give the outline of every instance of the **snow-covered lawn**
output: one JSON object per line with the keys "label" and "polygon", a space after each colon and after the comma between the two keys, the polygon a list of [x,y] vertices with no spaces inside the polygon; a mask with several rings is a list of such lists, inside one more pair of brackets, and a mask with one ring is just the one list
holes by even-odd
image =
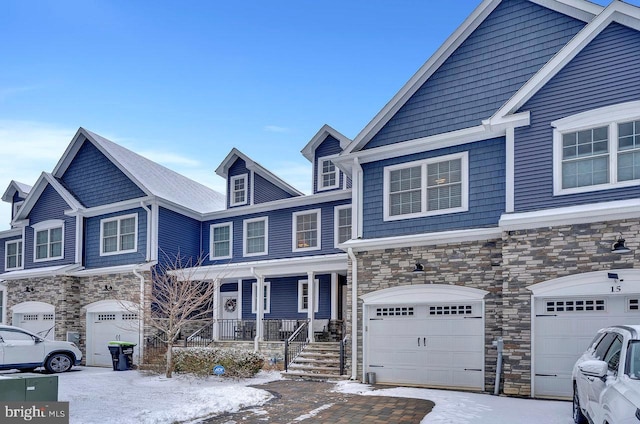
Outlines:
{"label": "snow-covered lawn", "polygon": [[[137,371],[115,372],[107,368],[76,367],[70,372],[59,375],[59,401],[70,401],[70,424],[112,423],[125,424],[189,422],[196,422],[201,418],[225,412],[232,412],[247,407],[264,405],[273,396],[266,391],[246,386],[260,384],[280,379],[280,374],[276,372],[261,372],[256,378],[239,380],[224,379],[219,377],[197,378],[178,375],[171,379],[160,376],[145,375]],[[429,424],[462,424],[466,423],[509,424],[515,423],[530,424],[568,424],[572,423],[570,402],[518,399],[471,393],[411,388],[394,388],[373,390],[371,386],[352,382],[336,382],[335,391],[365,396],[388,396],[427,399],[436,403],[435,409],[421,422]],[[319,413],[317,404],[310,407],[309,414],[296,421],[313,423],[313,416]]]}

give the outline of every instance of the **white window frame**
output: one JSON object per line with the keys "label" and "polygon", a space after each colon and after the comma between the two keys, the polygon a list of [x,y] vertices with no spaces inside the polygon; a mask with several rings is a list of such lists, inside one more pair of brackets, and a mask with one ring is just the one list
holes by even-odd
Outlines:
{"label": "white window frame", "polygon": [[[115,217],[105,218],[100,220],[100,256],[109,256],[137,252],[138,232],[138,214],[134,213]],[[134,248],[123,250],[121,247],[121,232],[120,234],[121,227],[120,223],[122,220],[134,218]],[[103,252],[104,242],[104,223],[117,221],[117,250],[112,252]]]}
{"label": "white window frame", "polygon": [[[233,222],[227,222],[223,223],[212,224],[210,227],[210,260],[230,259],[233,255]],[[215,250],[214,229],[221,228],[223,227],[229,227],[229,254],[222,256],[215,256]]]}
{"label": "white window frame", "polygon": [[[308,312],[308,307],[306,308],[303,307],[303,289],[305,285],[308,285],[308,279],[303,280],[298,280],[298,313],[304,313]],[[314,289],[315,293],[314,300],[314,312],[318,312],[319,304],[319,289],[320,281],[317,279],[315,279]]]}
{"label": "white window frame", "polygon": [[[383,217],[384,221],[392,221],[431,216],[464,212],[468,211],[469,205],[469,167],[468,152],[464,152],[453,154],[388,166],[384,168],[383,189]],[[461,206],[455,208],[443,209],[432,211],[427,211],[427,166],[436,163],[450,161],[459,159],[461,162]],[[417,167],[421,167],[421,185],[420,189],[422,193],[421,200],[421,211],[417,213],[398,215],[390,215],[390,176],[391,172],[399,169]]]}
{"label": "white window frame", "polygon": [[[331,159],[336,157],[336,155],[332,155],[330,156],[318,157],[317,162],[316,176],[317,180],[317,191],[321,191],[333,189],[338,188],[340,183],[340,172],[337,166],[333,163]],[[335,173],[334,184],[325,186],[323,184],[323,175],[329,175],[329,173],[325,174],[323,172],[323,161],[328,161],[332,163],[334,167],[334,175]]]}
{"label": "white window frame", "polygon": [[[265,307],[263,312],[266,314],[270,312],[271,286],[271,282],[265,280],[264,285],[264,295]],[[257,282],[252,282],[252,296],[251,300],[252,310],[252,314],[257,314]]]}
{"label": "white window frame", "polygon": [[334,209],[334,246],[337,248],[340,243],[339,238],[339,232],[340,228],[339,223],[339,217],[340,211],[347,209],[351,209],[351,225],[350,223],[351,231],[351,236],[349,240],[353,237],[353,210],[351,205],[344,205],[340,206],[336,206]]}
{"label": "white window frame", "polygon": [[[640,101],[633,101],[587,111],[551,122],[553,129],[553,174],[554,196],[574,194],[640,185],[640,179],[618,182],[618,124],[633,121],[640,120]],[[609,183],[564,189],[562,188],[563,134],[595,128],[608,126],[609,176]]]}
{"label": "white window frame", "polygon": [[[229,189],[230,191],[230,195],[229,202],[230,206],[237,206],[246,205],[248,202],[248,174],[243,174],[241,175],[234,176],[230,178],[230,185]],[[243,188],[244,196],[244,201],[238,202],[235,201],[235,194],[240,191],[235,189],[235,182],[239,180],[243,180],[244,184],[244,190]]]}
{"label": "white window frame", "polygon": [[[12,240],[5,241],[5,271],[16,270],[24,268],[24,244],[22,239],[16,239]],[[16,265],[18,266],[12,267],[8,267],[8,246],[11,244],[18,244],[16,251]]]}
{"label": "white window frame", "polygon": [[[243,257],[249,257],[256,256],[267,255],[269,250],[268,244],[269,240],[269,230],[268,217],[262,217],[258,218],[248,219],[243,221]],[[264,221],[265,232],[264,236],[265,240],[264,247],[265,247],[264,251],[251,253],[247,253],[247,227],[249,223],[257,222],[260,221]]]}
{"label": "white window frame", "polygon": [[[43,262],[64,259],[65,253],[65,228],[63,220],[54,219],[41,222],[32,225],[33,233],[33,262]],[[51,230],[56,229],[61,228],[61,255],[53,257],[49,256],[51,243]],[[47,252],[47,257],[43,258],[37,259],[37,232],[48,231]]]}
{"label": "white window frame", "polygon": [[[322,243],[321,218],[322,218],[321,209],[312,209],[314,210],[309,210],[294,212],[292,215],[292,251],[295,252],[312,251],[321,250]],[[313,215],[314,213],[316,216],[317,227],[316,230],[317,234],[316,237],[317,241],[317,245],[308,247],[298,248],[297,245],[297,217],[305,215]]]}

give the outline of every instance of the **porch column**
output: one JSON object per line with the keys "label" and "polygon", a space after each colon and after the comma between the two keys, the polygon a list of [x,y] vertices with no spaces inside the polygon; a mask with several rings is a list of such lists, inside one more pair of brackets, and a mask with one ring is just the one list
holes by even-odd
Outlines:
{"label": "porch column", "polygon": [[331,303],[331,320],[334,321],[338,319],[338,274],[333,272],[331,275],[331,285],[330,289]]}
{"label": "porch column", "polygon": [[263,341],[263,331],[264,309],[264,276],[260,275],[257,278],[256,301],[257,301],[256,310],[256,341]]}
{"label": "porch column", "polygon": [[308,317],[309,321],[308,330],[308,338],[310,342],[314,342],[314,329],[315,303],[315,286],[314,271],[307,272],[308,294]]}
{"label": "porch column", "polygon": [[217,342],[219,339],[220,321],[221,317],[222,309],[220,302],[220,293],[221,283],[219,279],[214,279],[213,284],[214,284],[213,303],[213,320],[212,339]]}
{"label": "porch column", "polygon": [[237,284],[238,284],[237,295],[237,302],[236,306],[237,314],[237,318],[238,320],[242,320],[243,315],[242,310],[243,288],[243,283],[242,279],[238,279]]}

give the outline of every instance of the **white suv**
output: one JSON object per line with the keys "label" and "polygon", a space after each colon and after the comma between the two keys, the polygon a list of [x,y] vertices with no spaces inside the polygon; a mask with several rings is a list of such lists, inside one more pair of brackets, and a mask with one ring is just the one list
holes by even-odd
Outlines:
{"label": "white suv", "polygon": [[75,344],[70,342],[46,340],[35,334],[21,328],[4,325],[0,325],[0,370],[17,369],[24,371],[32,371],[38,367],[44,366],[48,372],[55,373],[68,371],[74,365],[79,365],[82,358],[82,353]]}
{"label": "white suv", "polygon": [[573,370],[573,417],[576,424],[580,424],[589,422],[595,424],[609,424],[640,423],[640,325],[627,325],[610,327],[599,330],[591,345],[576,363]]}

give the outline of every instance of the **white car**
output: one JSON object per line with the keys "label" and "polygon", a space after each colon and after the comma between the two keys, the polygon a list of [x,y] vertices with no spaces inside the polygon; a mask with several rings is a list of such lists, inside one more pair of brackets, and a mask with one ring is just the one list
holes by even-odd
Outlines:
{"label": "white car", "polygon": [[74,365],[79,365],[82,358],[82,353],[75,344],[69,342],[48,340],[21,328],[4,325],[0,325],[0,370],[17,369],[24,371],[32,371],[38,367],[44,367],[49,372],[53,373],[66,372]]}
{"label": "white car", "polygon": [[609,327],[599,330],[591,345],[576,363],[573,370],[573,417],[576,424],[588,423],[595,424],[611,424],[640,423],[640,325],[626,325]]}

